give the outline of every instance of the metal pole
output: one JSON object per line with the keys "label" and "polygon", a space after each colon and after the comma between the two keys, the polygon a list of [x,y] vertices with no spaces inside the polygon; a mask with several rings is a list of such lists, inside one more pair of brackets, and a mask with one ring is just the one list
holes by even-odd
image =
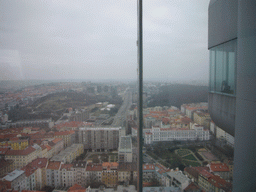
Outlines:
{"label": "metal pole", "polygon": [[139,118],[138,137],[138,163],[138,173],[137,190],[138,192],[142,192],[143,188],[142,184],[143,176],[143,171],[142,167],[143,161],[142,149],[143,145],[143,134],[142,136],[143,130],[143,82],[143,52],[142,35],[143,31],[142,22],[142,0],[137,0],[138,6],[138,39],[137,41],[138,51],[138,96],[139,94],[138,101],[138,114]]}

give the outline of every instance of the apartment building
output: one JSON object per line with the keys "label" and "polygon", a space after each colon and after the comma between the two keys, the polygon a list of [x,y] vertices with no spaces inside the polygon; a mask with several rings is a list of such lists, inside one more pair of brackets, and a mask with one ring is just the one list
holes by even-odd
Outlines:
{"label": "apartment building", "polygon": [[31,162],[38,157],[38,150],[37,150],[31,146],[30,146],[23,150],[8,150],[6,153],[6,157],[5,155],[6,160],[13,160],[14,162],[14,169],[18,169],[25,166],[26,164]]}
{"label": "apartment building", "polygon": [[181,105],[181,112],[191,119],[193,120],[193,113],[198,110],[207,110],[208,108],[208,103],[203,103],[203,102],[201,103],[197,103],[185,104]]}
{"label": "apartment building", "polygon": [[37,168],[35,167],[26,166],[21,169],[21,170],[25,171],[26,181],[26,185],[27,183],[26,188],[28,190],[35,190],[36,186],[35,173],[37,170]]}
{"label": "apartment building", "polygon": [[[74,179],[75,183],[76,183],[84,187],[86,186],[86,167],[87,169],[86,161],[78,161],[73,163],[72,169],[74,173]],[[82,143],[81,145],[83,146]]]}
{"label": "apartment building", "polygon": [[119,164],[116,162],[105,162],[103,163],[102,164],[102,182],[108,187],[113,187],[117,186],[118,182],[118,174],[117,169]]}
{"label": "apartment building", "polygon": [[147,144],[152,144],[153,142],[166,141],[175,141],[199,140],[209,140],[210,138],[209,130],[204,128],[204,127],[197,124],[191,124],[190,128],[168,128],[152,127],[149,132],[144,132],[144,143]]}
{"label": "apartment building", "polygon": [[224,180],[224,179],[217,175],[214,175],[205,170],[203,170],[199,172],[198,186],[204,190],[206,191],[213,192],[230,192],[232,188],[232,184]]}
{"label": "apartment building", "polygon": [[80,128],[79,131],[79,143],[80,143],[84,144],[84,148],[86,149],[90,149],[94,151],[100,150],[101,151],[117,150],[118,149],[119,141],[119,132],[121,128],[120,127],[118,128],[90,128],[86,127],[84,128]]}
{"label": "apartment building", "polygon": [[130,163],[126,162],[124,163],[119,163],[118,170],[117,169],[118,173],[118,182],[126,182],[133,183],[131,182],[136,181],[136,177],[134,177],[134,172],[137,172],[137,164],[135,163]]}
{"label": "apartment building", "polygon": [[56,138],[52,140],[49,144],[50,146],[54,148],[54,155],[58,154],[60,152],[64,149],[64,142],[63,138]]}
{"label": "apartment building", "polygon": [[90,183],[98,182],[98,183],[102,182],[102,173],[103,169],[102,164],[90,163],[88,163],[86,167],[86,181],[87,185],[92,184]]}
{"label": "apartment building", "polygon": [[54,188],[60,187],[62,186],[61,175],[61,170],[60,172],[61,164],[63,163],[59,162],[56,162],[50,161],[47,166],[46,171],[46,184],[47,186],[56,187]]}
{"label": "apartment building", "polygon": [[67,187],[72,186],[76,183],[75,180],[75,173],[73,168],[73,164],[62,164],[60,169],[61,175],[61,183],[63,187]]}
{"label": "apartment building", "polygon": [[62,138],[64,142],[64,148],[68,147],[74,143],[75,143],[75,131],[71,130],[67,131],[55,132],[54,134],[54,138]]}
{"label": "apartment building", "polygon": [[198,185],[199,173],[203,170],[207,170],[205,171],[209,172],[209,167],[186,167],[184,170],[184,174],[188,176],[189,179],[193,182]]}
{"label": "apartment building", "polygon": [[20,140],[13,140],[8,142],[8,146],[9,144],[13,150],[23,150],[27,147],[28,147],[29,144],[27,139],[22,140],[22,139]]}
{"label": "apartment building", "polygon": [[211,163],[206,166],[209,167],[210,170],[209,171],[215,175],[219,175],[222,178],[226,180],[229,180],[230,178],[230,176],[229,171],[230,173],[229,166],[227,164],[223,163]]}
{"label": "apartment building", "polygon": [[58,161],[64,163],[71,163],[79,156],[84,152],[84,145],[82,144],[72,144],[71,146],[66,148],[66,149],[62,151],[58,154],[53,156],[51,159],[51,161]]}
{"label": "apartment building", "polygon": [[45,186],[46,186],[46,170],[48,163],[48,159],[46,158],[38,158],[34,160],[30,163],[28,164],[23,168],[28,169],[35,169],[35,189],[38,190],[39,190]]}

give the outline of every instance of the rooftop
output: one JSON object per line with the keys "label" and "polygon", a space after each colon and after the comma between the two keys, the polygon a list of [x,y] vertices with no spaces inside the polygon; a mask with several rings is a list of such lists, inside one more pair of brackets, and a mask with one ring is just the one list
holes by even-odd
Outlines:
{"label": "rooftop", "polygon": [[10,182],[14,180],[20,176],[24,173],[26,172],[22,170],[17,170],[17,169],[13,171],[4,177],[3,176],[3,180],[10,181]]}

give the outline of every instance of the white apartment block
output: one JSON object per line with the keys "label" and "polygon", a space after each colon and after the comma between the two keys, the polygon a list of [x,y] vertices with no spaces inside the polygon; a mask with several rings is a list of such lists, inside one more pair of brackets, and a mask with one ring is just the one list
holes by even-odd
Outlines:
{"label": "white apartment block", "polygon": [[169,128],[151,127],[153,128],[149,131],[151,132],[146,132],[142,135],[144,135],[144,143],[146,144],[150,144],[154,142],[163,141],[178,141],[197,140],[209,140],[210,138],[209,130],[208,129],[204,129],[204,127],[194,123],[193,125],[191,122],[190,128]]}

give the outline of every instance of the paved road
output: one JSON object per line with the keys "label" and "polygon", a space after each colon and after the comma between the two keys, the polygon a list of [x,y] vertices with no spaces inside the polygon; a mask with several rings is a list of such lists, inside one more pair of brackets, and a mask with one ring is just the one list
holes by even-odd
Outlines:
{"label": "paved road", "polygon": [[128,87],[126,91],[125,91],[123,104],[122,105],[119,109],[117,113],[114,118],[114,120],[112,124],[113,127],[117,127],[124,126],[124,121],[125,123],[127,113],[132,104],[132,92]]}

